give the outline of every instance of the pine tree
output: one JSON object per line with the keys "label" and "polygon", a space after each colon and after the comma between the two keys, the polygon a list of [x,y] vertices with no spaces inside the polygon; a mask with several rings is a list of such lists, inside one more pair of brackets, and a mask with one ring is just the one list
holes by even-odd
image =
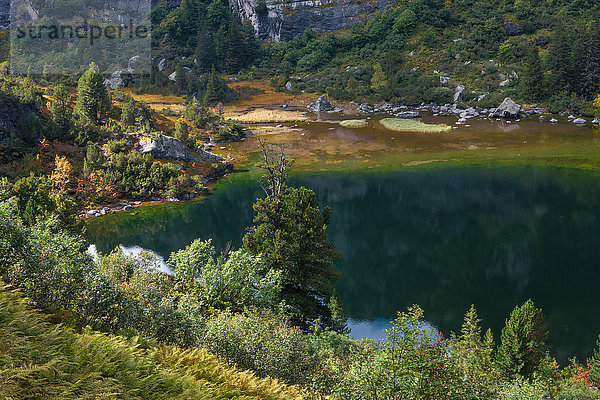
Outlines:
{"label": "pine tree", "polygon": [[186,144],[189,138],[189,131],[188,126],[184,119],[179,119],[176,124],[175,129],[174,137]]}
{"label": "pine tree", "polygon": [[227,46],[227,50],[225,60],[226,71],[231,74],[234,74],[241,70],[245,65],[246,61],[246,56],[241,30],[241,24],[237,18],[232,18],[229,27],[226,38]]}
{"label": "pine tree", "polygon": [[280,152],[274,154],[263,140],[260,143],[264,161],[262,167],[265,171],[263,186],[267,197],[259,200],[254,204],[255,216],[254,221],[256,225],[243,238],[244,248],[251,254],[261,256],[265,269],[262,274],[275,273],[281,276],[281,288],[277,301],[285,306],[294,323],[306,330],[317,318],[330,326],[332,319],[331,310],[325,302],[334,295],[334,284],[337,277],[333,260],[339,256],[334,250],[334,244],[327,240],[327,228],[331,219],[331,210],[326,206],[321,212],[314,192],[303,187],[291,188],[286,185],[287,169],[292,161],[287,158],[282,148]]}
{"label": "pine tree", "polygon": [[552,74],[553,80],[553,84],[556,88],[554,94],[566,90],[571,83],[570,74],[572,70],[571,46],[566,34],[564,26],[561,24],[556,27],[554,36],[549,47],[549,64]]}
{"label": "pine tree", "polygon": [[84,159],[84,163],[83,172],[85,176],[88,176],[95,171],[101,167],[104,161],[104,157],[102,153],[98,147],[94,143],[89,143],[86,149],[86,155]]}
{"label": "pine tree", "polygon": [[121,115],[121,122],[124,127],[129,127],[134,126],[136,121],[135,108],[135,103],[132,97],[123,104]]}
{"label": "pine tree", "polygon": [[387,86],[387,82],[385,74],[382,69],[381,64],[378,63],[374,65],[374,72],[371,81],[371,88],[376,91],[378,91]]}
{"label": "pine tree", "polygon": [[548,335],[543,315],[541,310],[536,308],[531,300],[527,300],[521,307],[516,306],[507,320],[501,334],[501,342],[496,357],[496,362],[502,375],[506,379],[513,379],[519,376],[528,379],[532,377],[546,354],[547,346],[545,342]]}
{"label": "pine tree", "polygon": [[596,23],[591,23],[587,29],[585,29],[580,45],[574,59],[578,60],[577,68],[578,72],[577,92],[587,100],[592,99],[600,88],[600,32]]}
{"label": "pine tree", "polygon": [[214,66],[213,66],[208,78],[206,90],[203,101],[204,105],[213,106],[221,100],[221,96],[220,85],[218,81],[219,77],[218,77],[216,72]]}
{"label": "pine tree", "polygon": [[177,84],[178,90],[180,94],[186,94],[188,88],[187,71],[183,68],[182,63],[178,63],[176,67],[176,74],[175,79]]}
{"label": "pine tree", "polygon": [[195,57],[197,61],[198,70],[203,73],[210,71],[213,65],[217,63],[217,57],[212,33],[204,25],[198,36],[198,42],[195,54]]}
{"label": "pine tree", "polygon": [[525,67],[521,79],[522,90],[525,100],[532,101],[538,101],[544,98],[544,77],[542,68],[540,62],[537,46],[532,46],[528,52],[525,61]]}
{"label": "pine tree", "polygon": [[60,133],[60,137],[64,137],[69,132],[72,122],[72,110],[70,106],[70,95],[68,90],[64,84],[58,84],[54,89],[52,94],[53,102],[50,108],[53,122],[55,123]]}
{"label": "pine tree", "polygon": [[112,106],[103,77],[100,73],[96,64],[91,63],[89,68],[80,78],[78,82],[78,94],[75,108],[74,110],[76,114],[83,122],[87,123],[100,124],[109,113]]}
{"label": "pine tree", "polygon": [[461,331],[461,335],[454,339],[453,347],[455,352],[459,372],[462,376],[462,380],[466,383],[465,390],[469,394],[468,398],[490,398],[490,389],[494,379],[492,357],[493,349],[494,345],[491,330],[487,331],[484,339],[482,342],[481,333],[480,320],[473,304],[465,315]]}

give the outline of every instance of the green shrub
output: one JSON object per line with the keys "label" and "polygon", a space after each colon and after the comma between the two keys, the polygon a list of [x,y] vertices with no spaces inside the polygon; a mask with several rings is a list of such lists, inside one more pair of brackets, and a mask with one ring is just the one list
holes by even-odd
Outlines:
{"label": "green shrub", "polygon": [[207,322],[206,329],[202,342],[208,350],[229,360],[241,368],[254,370],[259,376],[270,376],[278,378],[288,383],[296,384],[307,382],[311,371],[315,364],[315,360],[310,355],[308,344],[304,335],[298,328],[290,327],[288,322],[279,318],[265,310],[264,312],[251,312],[236,315],[222,314]]}

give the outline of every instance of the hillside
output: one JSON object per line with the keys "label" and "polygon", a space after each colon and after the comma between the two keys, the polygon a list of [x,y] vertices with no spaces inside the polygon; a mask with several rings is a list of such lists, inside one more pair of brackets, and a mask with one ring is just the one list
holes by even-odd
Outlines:
{"label": "hillside", "polygon": [[0,399],[60,398],[65,399],[97,398],[142,399],[288,399],[301,398],[298,392],[271,379],[260,379],[250,372],[244,372],[225,366],[214,357],[201,349],[183,350],[176,347],[159,345],[137,338],[127,339],[116,336],[85,331],[80,334],[64,326],[48,324],[44,315],[31,309],[26,300],[20,294],[5,287],[0,287]]}

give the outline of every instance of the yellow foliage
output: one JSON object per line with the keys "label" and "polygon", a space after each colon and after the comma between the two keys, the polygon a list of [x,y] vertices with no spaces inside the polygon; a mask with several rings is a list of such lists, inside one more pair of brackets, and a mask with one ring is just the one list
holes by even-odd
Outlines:
{"label": "yellow foliage", "polygon": [[600,108],[600,94],[598,94],[594,100],[593,102],[593,106],[597,108]]}
{"label": "yellow foliage", "polygon": [[52,183],[54,187],[60,190],[64,190],[69,183],[73,172],[73,168],[65,156],[55,155],[55,167],[52,173],[50,178]]}

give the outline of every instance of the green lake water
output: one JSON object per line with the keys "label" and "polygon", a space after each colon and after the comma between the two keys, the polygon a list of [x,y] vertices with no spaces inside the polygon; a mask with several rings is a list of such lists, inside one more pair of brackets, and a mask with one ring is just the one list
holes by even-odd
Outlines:
{"label": "green lake water", "polygon": [[[572,356],[583,358],[591,356],[600,328],[600,177],[589,172],[563,168],[506,166],[490,167],[446,166],[381,172],[359,172],[303,173],[292,177],[291,185],[303,185],[314,190],[322,204],[332,207],[333,217],[329,237],[344,257],[336,263],[341,276],[336,286],[345,310],[352,321],[353,336],[382,337],[381,330],[397,311],[416,303],[424,309],[426,319],[447,335],[452,331],[459,331],[464,313],[472,303],[477,307],[484,328],[491,327],[498,341],[501,327],[512,308],[530,298],[544,311],[550,332],[551,354],[563,361]],[[211,238],[218,249],[230,241],[237,247],[253,216],[251,205],[262,193],[254,174],[238,173],[219,182],[208,197],[197,201],[145,207],[136,214],[122,213],[99,218],[88,226],[88,239],[105,253],[119,244],[150,249],[165,257],[197,238]]]}

